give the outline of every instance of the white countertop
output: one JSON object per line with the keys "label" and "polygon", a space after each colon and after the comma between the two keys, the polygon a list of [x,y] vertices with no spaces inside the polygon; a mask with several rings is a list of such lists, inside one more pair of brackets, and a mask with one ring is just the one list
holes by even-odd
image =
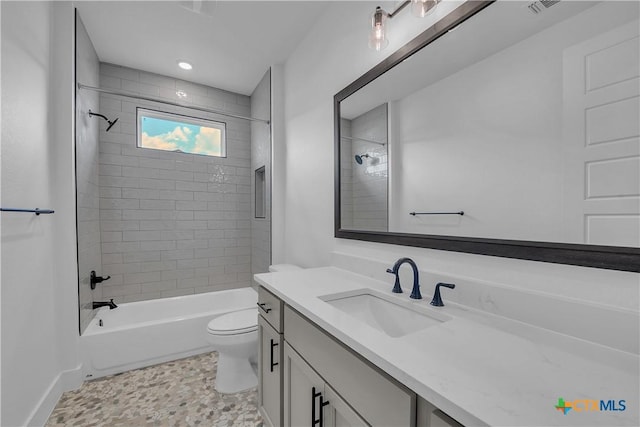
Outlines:
{"label": "white countertop", "polygon": [[[335,308],[317,297],[364,288],[375,289],[405,302],[409,300],[410,284],[404,284],[405,294],[391,294],[392,278],[386,283],[333,267],[254,275],[256,281],[319,326],[419,395],[465,425],[522,426],[594,426],[640,425],[639,406],[640,373],[638,356],[556,333],[447,302],[447,293],[457,291],[443,289],[444,308],[429,306],[431,290],[422,288],[423,300],[411,301],[421,308],[448,315],[452,320],[397,338],[393,338]],[[626,411],[570,411],[566,415],[554,408],[561,396],[566,401],[582,399],[626,401]],[[540,307],[540,315],[544,317],[544,307]],[[615,324],[610,327],[615,334]]]}

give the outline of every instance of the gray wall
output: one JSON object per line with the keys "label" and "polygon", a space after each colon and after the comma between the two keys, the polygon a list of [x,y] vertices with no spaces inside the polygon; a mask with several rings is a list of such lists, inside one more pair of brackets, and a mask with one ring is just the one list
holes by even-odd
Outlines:
{"label": "gray wall", "polygon": [[[113,298],[117,302],[145,300],[248,286],[251,281],[251,163],[250,124],[246,121],[158,103],[140,101],[130,98],[100,94],[100,112],[111,119],[119,117],[118,123],[106,134],[104,120],[100,124],[100,210],[103,274],[113,276],[102,288],[104,298]],[[136,110],[137,106],[226,122],[227,142],[227,158],[221,158],[136,148]],[[107,64],[100,64],[100,87],[125,90],[178,101],[176,90],[188,93],[188,101],[197,105],[242,115],[250,116],[250,97],[141,71]]]}
{"label": "gray wall", "polygon": [[[78,252],[80,331],[84,331],[93,317],[92,301],[102,299],[102,289],[98,286],[93,292],[90,288],[90,271],[95,270],[99,276],[102,270],[99,212],[98,138],[99,124],[98,119],[88,117],[88,111],[99,112],[99,96],[96,92],[78,91],[76,98],[76,180],[77,202],[77,230]],[[76,77],[78,81],[90,86],[99,86],[99,60],[91,41],[79,16],[76,14]]]}
{"label": "gray wall", "polygon": [[[271,263],[271,126],[261,122],[251,122],[251,151],[252,155],[251,162],[252,183],[251,214],[251,239],[252,243],[251,254],[251,270],[254,274],[268,271],[268,267]],[[251,110],[254,117],[266,119],[271,119],[271,71],[267,72],[251,95]],[[266,189],[265,198],[265,218],[255,218],[255,181],[254,176],[256,169],[265,166]]]}

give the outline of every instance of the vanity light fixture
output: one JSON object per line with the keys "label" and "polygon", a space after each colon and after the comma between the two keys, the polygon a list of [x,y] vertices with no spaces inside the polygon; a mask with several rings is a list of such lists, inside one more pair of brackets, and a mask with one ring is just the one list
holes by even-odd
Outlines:
{"label": "vanity light fixture", "polygon": [[406,0],[401,3],[393,12],[389,13],[379,6],[376,9],[371,18],[371,30],[369,36],[369,47],[377,51],[383,50],[389,43],[386,33],[386,20],[392,18],[410,3],[412,4],[412,10],[413,14],[419,17],[423,17],[432,13],[435,9],[437,5],[442,0]]}
{"label": "vanity light fixture", "polygon": [[177,63],[180,68],[184,70],[190,70],[193,68],[192,64],[191,64],[188,62],[180,60],[178,60]]}

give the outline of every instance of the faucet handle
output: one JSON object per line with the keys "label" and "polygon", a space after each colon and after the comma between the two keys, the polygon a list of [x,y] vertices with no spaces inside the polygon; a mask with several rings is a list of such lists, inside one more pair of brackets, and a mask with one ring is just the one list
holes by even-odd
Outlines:
{"label": "faucet handle", "polygon": [[432,300],[430,304],[434,306],[438,306],[439,307],[444,306],[444,304],[441,297],[440,291],[440,287],[443,286],[447,288],[453,289],[455,288],[455,284],[443,283],[441,282],[436,284],[434,295]]}

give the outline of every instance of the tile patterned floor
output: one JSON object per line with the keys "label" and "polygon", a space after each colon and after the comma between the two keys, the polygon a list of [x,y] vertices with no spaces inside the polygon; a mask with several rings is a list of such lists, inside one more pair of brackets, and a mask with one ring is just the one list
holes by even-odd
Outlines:
{"label": "tile patterned floor", "polygon": [[261,427],[262,421],[257,409],[257,389],[234,394],[220,394],[212,387],[217,367],[217,353],[213,352],[85,382],[80,389],[64,393],[46,424],[47,427],[92,426],[122,426],[126,427],[145,426],[185,426],[218,427],[226,426]]}

